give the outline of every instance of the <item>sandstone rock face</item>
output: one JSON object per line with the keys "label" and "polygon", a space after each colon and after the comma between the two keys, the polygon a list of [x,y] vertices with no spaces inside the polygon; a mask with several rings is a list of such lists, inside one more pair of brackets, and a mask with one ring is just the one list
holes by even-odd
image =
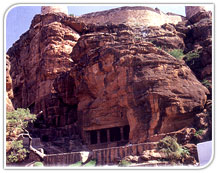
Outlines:
{"label": "sandstone rock face", "polygon": [[[56,137],[66,135],[68,130],[72,133],[74,133],[73,124],[76,118],[75,107],[77,106],[69,105],[60,99],[53,85],[54,81],[61,73],[69,71],[73,62],[70,56],[72,50],[80,36],[77,31],[72,28],[75,23],[75,19],[61,14],[48,14],[44,15],[36,15],[33,20],[29,30],[20,37],[20,38],[7,53],[10,56],[11,68],[10,72],[12,80],[12,84],[14,93],[13,104],[15,108],[23,107],[24,108],[29,108],[32,112],[36,114],[43,110],[43,117],[37,120],[37,127],[44,130],[42,134],[39,130],[37,133],[41,138],[43,135],[46,141],[47,135]],[[66,119],[66,114],[70,114],[71,118]],[[79,31],[79,22],[76,27]],[[54,132],[51,131],[54,126],[55,128]],[[69,21],[71,21],[71,25],[68,25]]]}
{"label": "sandstone rock face", "polygon": [[[167,136],[176,137],[179,144],[186,145],[186,144],[195,142],[197,141],[194,141],[195,136],[196,132],[196,129],[194,128],[189,128],[185,127],[179,130],[167,133],[161,133],[150,136],[149,137],[148,141],[154,142],[152,141],[158,141],[162,139]],[[194,121],[196,121],[195,116],[194,114],[194,117],[193,124],[198,124]]]}
{"label": "sandstone rock face", "polygon": [[198,13],[198,12],[205,11],[206,11],[204,6],[186,6],[185,9],[186,17],[189,19],[194,15]]}
{"label": "sandstone rock face", "polygon": [[208,88],[209,92],[207,95],[208,100],[207,100],[204,111],[198,114],[196,114],[194,122],[194,127],[196,131],[192,141],[193,142],[197,143],[210,140],[212,139],[212,100],[211,102],[212,96],[212,40],[212,13],[204,10],[201,10],[189,18],[189,22],[187,22],[186,27],[182,26],[176,27],[179,29],[183,29],[188,28],[184,41],[185,45],[185,52],[189,52],[194,53],[199,56],[193,58],[189,57],[185,57],[184,59],[195,75],[198,79],[200,81]]}
{"label": "sandstone rock face", "polygon": [[192,70],[195,74],[198,79],[202,81],[206,81],[207,82],[207,86],[210,92],[209,98],[211,99],[212,89],[212,16],[211,12],[208,12],[204,11],[202,12],[198,12],[188,20],[192,23],[188,26],[190,28],[188,32],[186,33],[186,37],[184,40],[186,46],[185,51],[189,52],[190,51],[194,52],[198,52],[199,56],[198,58],[186,59],[185,60],[187,64]]}
{"label": "sandstone rock face", "polygon": [[79,17],[79,20],[87,24],[97,24],[101,25],[109,23],[118,24],[125,24],[133,26],[141,25],[146,26],[160,26],[166,23],[171,23],[176,24],[184,19],[184,17],[174,14],[168,13],[166,14],[157,9],[157,10],[147,7],[140,6],[138,7],[123,7],[117,8],[110,10],[99,12],[86,14]]}
{"label": "sandstone rock face", "polygon": [[70,72],[75,81],[76,95],[78,98],[78,117],[82,125],[82,130],[85,131],[124,125],[128,123],[130,127],[130,142],[139,142],[146,141],[148,137],[157,133],[165,133],[183,128],[191,125],[193,121],[193,113],[202,109],[205,103],[207,90],[195,77],[189,68],[185,65],[184,61],[179,61],[165,52],[157,48],[151,43],[141,41],[137,43],[131,30],[122,25],[117,28],[115,27],[110,30],[107,28],[102,28],[103,31],[107,30],[107,32],[90,33],[82,36],[74,48],[71,58],[75,61],[76,65]]}
{"label": "sandstone rock face", "polygon": [[9,112],[14,110],[13,104],[12,104],[11,100],[13,97],[12,82],[12,80],[10,74],[10,70],[11,66],[10,65],[9,56],[6,56],[6,111]]}
{"label": "sandstone rock face", "polygon": [[147,26],[141,27],[134,27],[135,29],[135,36],[138,41],[142,41],[141,40],[150,42],[154,44],[158,47],[164,50],[173,49],[184,49],[185,47],[184,41],[185,35],[183,32],[177,31],[176,25],[172,24],[165,24],[160,27],[156,26],[152,26],[146,27]]}

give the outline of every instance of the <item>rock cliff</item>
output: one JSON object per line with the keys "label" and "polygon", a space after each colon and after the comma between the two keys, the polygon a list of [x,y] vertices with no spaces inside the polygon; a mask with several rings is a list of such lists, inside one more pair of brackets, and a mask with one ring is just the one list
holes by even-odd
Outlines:
{"label": "rock cliff", "polygon": [[199,52],[200,53],[200,57],[198,59],[186,60],[188,64],[195,74],[200,80],[207,79],[211,81],[212,67],[212,19],[212,15],[210,12],[200,11],[200,12],[192,16],[189,20],[191,23],[190,28],[187,33],[187,37],[185,38],[186,50],[187,51],[192,51],[194,50]]}
{"label": "rock cliff", "polygon": [[[45,129],[53,127],[57,128],[60,127],[70,129],[72,124],[75,120],[74,113],[75,115],[75,107],[62,102],[55,91],[53,84],[55,79],[62,73],[68,72],[71,68],[73,61],[70,57],[73,48],[80,36],[79,37],[78,31],[80,27],[79,23],[76,23],[73,30],[71,25],[74,25],[75,21],[66,15],[62,14],[46,14],[44,15],[36,15],[33,20],[29,30],[21,36],[19,40],[9,49],[7,54],[9,55],[11,64],[11,74],[14,97],[12,101],[15,108],[23,107],[24,108],[29,108],[32,112],[36,114],[43,110],[43,116],[36,126],[41,129]],[[53,131],[46,131],[41,133],[41,137],[49,133],[51,135]],[[67,119],[66,113],[71,116]],[[53,133],[53,137],[59,134]],[[66,127],[65,125],[70,125]],[[58,130],[55,131],[58,133]]]}
{"label": "rock cliff", "polygon": [[[30,130],[34,137],[40,137],[44,142],[53,141],[64,137],[69,140],[64,142],[66,147],[71,139],[82,142],[74,142],[74,147],[83,144],[90,144],[90,138],[95,138],[94,132],[101,131],[100,136],[96,135],[96,140],[102,136],[102,130],[120,127],[129,126],[128,141],[134,143],[158,140],[161,135],[178,131],[178,134],[183,134],[182,129],[189,133],[186,128],[196,128],[196,116],[204,110],[209,92],[207,88],[201,84],[200,79],[192,63],[188,64],[188,60],[179,60],[169,54],[167,50],[178,49],[188,52],[201,49],[200,60],[203,65],[201,76],[207,74],[211,77],[211,71],[208,73],[204,72],[206,67],[211,66],[211,17],[199,17],[199,12],[189,19],[181,18],[174,23],[164,21],[158,27],[153,24],[137,26],[133,23],[113,23],[87,24],[83,19],[95,16],[97,21],[98,13],[75,18],[62,13],[49,13],[35,16],[28,31],[22,35],[18,41],[7,52],[11,66],[10,73],[7,77],[7,92],[11,91],[10,76],[11,76],[14,97],[10,96],[15,109],[20,107],[29,108],[34,114],[43,111],[43,115],[39,117],[34,125]],[[200,16],[209,16],[208,11]],[[113,10],[105,15],[112,14]],[[148,10],[153,13],[157,11]]]}
{"label": "rock cliff", "polygon": [[11,100],[13,97],[12,82],[12,80],[10,74],[10,70],[11,66],[10,65],[9,56],[6,56],[6,111],[10,111],[9,112],[14,110],[13,104],[12,104]]}
{"label": "rock cliff", "polygon": [[76,64],[70,74],[75,82],[75,93],[78,98],[78,117],[84,123],[83,130],[94,130],[116,126],[121,126],[126,124],[130,124],[130,141],[135,142],[139,142],[146,141],[148,137],[158,133],[165,133],[178,130],[184,127],[190,126],[193,122],[194,113],[203,109],[208,91],[196,78],[184,62],[177,60],[162,50],[147,42],[141,41],[137,41],[133,31],[124,25],[117,26],[113,26],[97,28],[98,32],[82,35],[75,47],[72,54],[72,58]]}

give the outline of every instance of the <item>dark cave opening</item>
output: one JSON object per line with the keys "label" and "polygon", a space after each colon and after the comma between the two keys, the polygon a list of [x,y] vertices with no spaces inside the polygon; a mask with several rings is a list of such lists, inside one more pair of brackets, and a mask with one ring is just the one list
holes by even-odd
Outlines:
{"label": "dark cave opening", "polygon": [[108,129],[110,130],[110,141],[112,142],[116,141],[120,141],[121,139],[120,127],[116,127]]}
{"label": "dark cave opening", "polygon": [[123,134],[124,140],[129,140],[129,137],[130,127],[131,126],[127,125],[123,127]]}
{"label": "dark cave opening", "polygon": [[107,130],[105,129],[101,129],[100,132],[100,142],[102,143],[106,143],[107,141]]}
{"label": "dark cave opening", "polygon": [[47,135],[43,135],[41,139],[42,139],[43,142],[48,142],[49,141],[49,137]]}
{"label": "dark cave opening", "polygon": [[90,135],[91,144],[97,144],[97,131],[92,131],[91,130]]}

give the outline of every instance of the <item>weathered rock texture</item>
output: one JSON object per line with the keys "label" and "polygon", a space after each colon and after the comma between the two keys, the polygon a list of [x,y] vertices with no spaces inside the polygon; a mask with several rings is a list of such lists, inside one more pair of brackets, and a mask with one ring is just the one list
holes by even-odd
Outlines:
{"label": "weathered rock texture", "polygon": [[141,41],[137,42],[134,35],[131,30],[123,25],[102,28],[102,32],[93,33],[82,35],[75,47],[71,58],[76,62],[76,66],[71,70],[71,75],[75,82],[76,93],[75,94],[78,98],[78,117],[83,127],[83,130],[93,130],[117,126],[121,126],[127,123],[130,125],[130,142],[139,142],[146,141],[148,137],[157,133],[166,133],[190,126],[193,122],[194,113],[202,109],[206,101],[207,88],[203,87],[183,61],[179,61],[165,52],[159,49],[150,43]]}
{"label": "weathered rock texture", "polygon": [[146,41],[150,42],[154,44],[158,47],[164,50],[173,49],[183,49],[185,48],[185,44],[184,41],[185,35],[181,30],[177,30],[177,25],[171,24],[165,24],[159,27],[157,26],[153,26],[145,27],[147,26],[139,27],[133,27],[135,31],[135,36],[136,40],[141,41]]}
{"label": "weathered rock texture", "polygon": [[[36,15],[33,20],[29,30],[21,36],[19,40],[8,50],[7,54],[10,55],[12,84],[14,93],[13,104],[15,108],[23,107],[24,108],[28,108],[34,113],[38,113],[43,110],[43,116],[37,120],[37,127],[44,132],[42,134],[39,130],[36,134],[48,141],[47,137],[53,138],[70,134],[75,132],[72,128],[74,128],[73,124],[76,120],[76,106],[70,105],[60,98],[53,85],[54,81],[61,73],[69,71],[73,62],[73,61],[70,57],[72,50],[80,36],[79,35],[80,24],[76,23],[74,19],[63,14],[47,14],[45,15]],[[73,27],[75,23],[75,29]],[[48,131],[45,129],[51,129]]]}
{"label": "weathered rock texture", "polygon": [[211,78],[212,70],[212,17],[210,12],[199,12],[192,17],[188,20],[192,23],[188,32],[187,31],[187,36],[185,40],[187,50],[185,51],[194,51],[192,50],[199,52],[200,56],[198,59],[193,59],[188,61],[187,63],[194,72],[198,79],[202,80],[210,76]]}
{"label": "weathered rock texture", "polygon": [[199,12],[205,12],[206,10],[204,6],[186,6],[185,8],[186,18],[190,19],[191,17]]}
{"label": "weathered rock texture", "polygon": [[[35,15],[29,30],[25,32],[7,53],[10,57],[12,85],[14,96],[12,100],[14,108],[22,107],[29,108],[34,114],[43,111],[43,115],[38,118],[31,132],[34,136],[39,137],[46,142],[63,138],[55,142],[57,146],[68,147],[70,151],[77,149],[88,142],[87,133],[129,125],[130,129],[129,138],[130,143],[136,143],[159,140],[161,136],[172,133],[176,131],[178,136],[184,134],[194,134],[193,127],[195,127],[196,114],[201,113],[207,100],[208,89],[201,84],[183,60],[178,60],[167,53],[164,49],[181,49],[187,52],[192,51],[195,46],[200,47],[207,52],[207,48],[202,45],[208,45],[208,51],[211,45],[210,30],[210,18],[203,19],[194,24],[177,15],[168,15],[143,7],[125,7],[104,12],[104,16],[109,16],[109,22],[115,14],[114,24],[105,24],[101,22],[97,25],[92,24],[86,25],[80,21],[88,22],[95,18],[100,21],[103,12],[83,16],[77,19],[61,13],[50,13],[43,15]],[[146,26],[133,26],[135,21]],[[148,14],[146,19],[140,17],[144,12]],[[207,64],[209,59],[202,55]],[[157,25],[151,21],[158,21],[158,26],[150,26]],[[123,14],[119,20],[118,12]],[[137,20],[134,14],[140,16]],[[183,140],[190,140],[185,138],[179,137]],[[175,24],[166,24],[171,21]],[[211,57],[209,50],[207,55]],[[124,24],[120,24],[123,19]],[[210,38],[207,43],[206,38]]]}
{"label": "weathered rock texture", "polygon": [[12,80],[10,74],[10,70],[11,66],[10,65],[9,56],[6,56],[6,111],[9,112],[14,110],[13,104],[12,104],[11,100],[13,97],[12,82]]}
{"label": "weathered rock texture", "polygon": [[101,25],[109,23],[116,24],[126,24],[136,26],[160,26],[166,23],[171,23],[176,24],[184,19],[182,16],[170,13],[165,14],[158,9],[154,9],[147,7],[140,6],[136,7],[122,7],[104,11],[86,14],[79,17],[79,20],[87,24],[96,24]]}

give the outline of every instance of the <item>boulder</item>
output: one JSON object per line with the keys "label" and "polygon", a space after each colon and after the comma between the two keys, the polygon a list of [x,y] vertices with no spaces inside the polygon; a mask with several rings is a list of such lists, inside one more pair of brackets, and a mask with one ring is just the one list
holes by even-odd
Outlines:
{"label": "boulder", "polygon": [[205,18],[212,18],[212,13],[210,12],[208,12],[204,10],[200,11],[190,17],[189,20],[192,24],[196,23]]}
{"label": "boulder", "polygon": [[165,159],[169,158],[166,156],[168,155],[164,153],[155,149],[151,150],[147,150],[143,151],[142,155],[140,157],[142,160],[147,161],[154,160]]}
{"label": "boulder", "polygon": [[126,156],[123,160],[125,160],[132,163],[138,163],[139,161],[140,156],[139,158],[139,156],[135,156],[129,155],[130,156]]}
{"label": "boulder", "polygon": [[[187,149],[188,149],[188,150],[190,154],[190,156],[194,157],[195,160],[198,161],[198,159],[197,146],[195,144],[189,143],[183,146]],[[190,160],[193,160],[191,157]]]}

